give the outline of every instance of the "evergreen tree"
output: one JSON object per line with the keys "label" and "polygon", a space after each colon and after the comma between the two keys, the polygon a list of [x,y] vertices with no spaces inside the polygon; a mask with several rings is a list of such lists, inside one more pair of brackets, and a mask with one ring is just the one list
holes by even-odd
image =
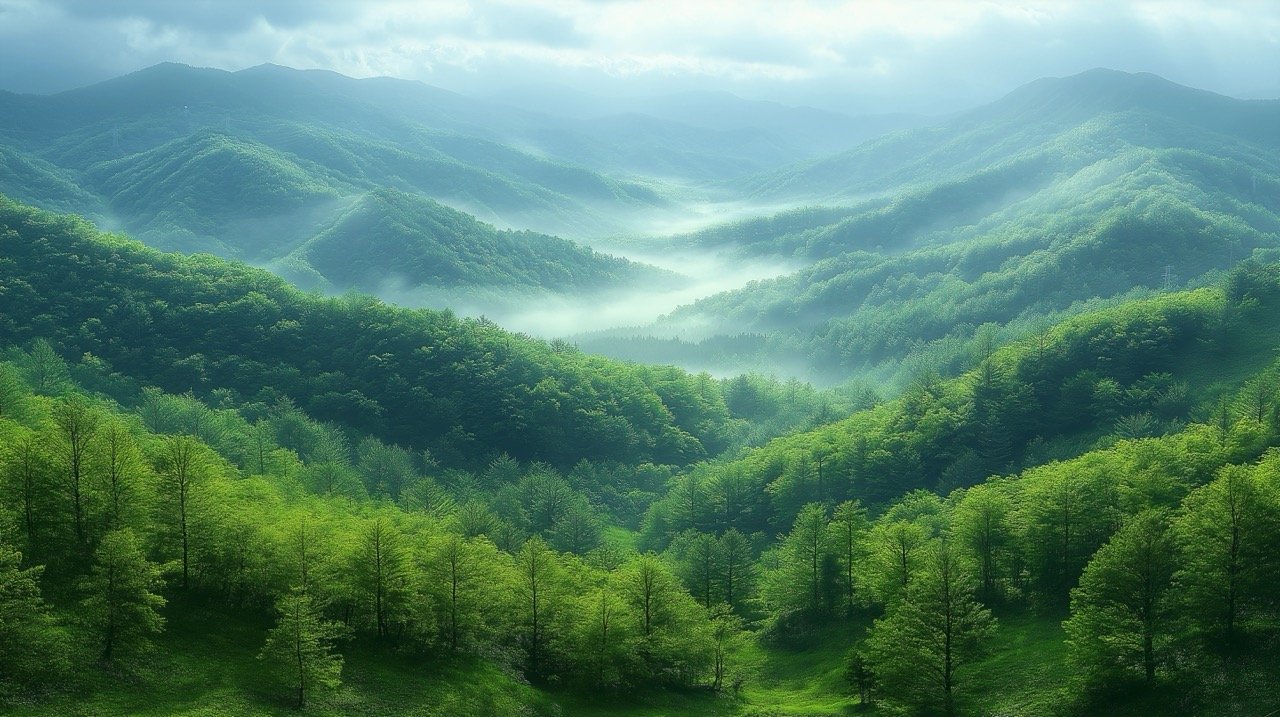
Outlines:
{"label": "evergreen tree", "polygon": [[928,535],[925,529],[917,523],[905,520],[888,520],[888,516],[883,516],[866,534],[866,549],[865,576],[862,582],[871,598],[883,604],[889,604],[899,599],[904,595],[917,571],[922,555],[922,549],[928,544]]}
{"label": "evergreen tree", "polygon": [[85,595],[82,602],[88,622],[102,645],[101,658],[109,662],[123,652],[137,652],[148,646],[150,637],[162,631],[165,621],[157,611],[167,602],[155,592],[160,583],[160,570],[144,556],[139,541],[131,530],[123,529],[104,534],[95,553],[95,561],[90,574],[82,581],[81,587]]}
{"label": "evergreen tree", "polygon": [[743,602],[751,596],[755,580],[756,566],[752,558],[752,548],[749,539],[735,528],[731,528],[721,535],[718,541],[717,561],[719,582],[724,602],[735,611],[740,611]]}
{"label": "evergreen tree", "polygon": [[714,601],[719,598],[719,578],[720,546],[719,541],[714,535],[692,531],[687,531],[677,536],[668,551],[677,567],[677,571],[687,589],[707,608],[711,607]]}
{"label": "evergreen tree", "polygon": [[0,542],[0,683],[7,681],[27,685],[52,679],[65,669],[67,657],[63,637],[41,595],[39,583],[43,567],[22,568],[22,554]]}
{"label": "evergreen tree", "polygon": [[279,598],[276,605],[277,623],[268,633],[265,643],[258,656],[278,682],[296,696],[295,706],[300,710],[305,704],[308,696],[319,690],[332,690],[340,686],[343,658],[334,652],[334,642],[341,634],[341,626],[337,623],[323,619],[308,595],[299,591],[293,591]]}
{"label": "evergreen tree", "polygon": [[805,591],[804,605],[811,611],[818,611],[822,605],[822,565],[828,554],[827,510],[821,503],[809,503],[802,508],[784,542],[784,548],[787,554],[786,559],[794,564],[795,573],[803,579],[796,587]]}

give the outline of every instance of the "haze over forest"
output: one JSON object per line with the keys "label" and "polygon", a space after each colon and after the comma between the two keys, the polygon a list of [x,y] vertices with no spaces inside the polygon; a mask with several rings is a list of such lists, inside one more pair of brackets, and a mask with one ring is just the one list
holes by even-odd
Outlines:
{"label": "haze over forest", "polygon": [[837,715],[1265,714],[1280,696],[1280,333],[1280,7],[1268,2],[540,2],[0,0],[0,714],[90,714]]}

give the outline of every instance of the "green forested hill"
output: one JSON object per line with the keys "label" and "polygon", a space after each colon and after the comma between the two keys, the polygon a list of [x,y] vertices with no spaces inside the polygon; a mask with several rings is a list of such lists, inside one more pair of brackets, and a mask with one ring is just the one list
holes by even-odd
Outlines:
{"label": "green forested hill", "polygon": [[[688,526],[765,532],[789,524],[800,507],[811,502],[835,503],[854,498],[869,506],[881,505],[917,488],[943,493],[978,483],[987,477],[1074,456],[1098,444],[1175,432],[1191,420],[1205,420],[1223,405],[1213,403],[1248,377],[1268,368],[1280,337],[1267,309],[1276,302],[1274,269],[1261,281],[1246,268],[1234,274],[1225,296],[1220,289],[1204,289],[1130,302],[1074,317],[999,350],[995,333],[984,334],[976,368],[950,380],[931,374],[919,374],[899,398],[812,430],[783,436],[722,465],[705,465],[690,474],[647,518],[648,537],[659,544]],[[1268,395],[1258,400],[1271,407],[1274,384],[1267,379],[1254,386]],[[684,501],[690,491],[702,492],[703,498],[693,513]],[[1236,405],[1231,414],[1266,412]],[[727,493],[741,496],[727,505]]]}
{"label": "green forested hill", "polygon": [[[743,180],[742,187],[763,197],[795,199],[812,202],[849,202],[861,194],[940,181],[957,180],[1022,155],[1036,153],[1077,131],[1097,131],[1102,123],[1123,131],[1096,133],[1106,141],[1124,140],[1148,146],[1194,146],[1224,138],[1272,149],[1280,142],[1273,129],[1280,120],[1280,101],[1243,101],[1184,87],[1155,76],[1099,69],[1064,78],[1046,78],[1026,85],[998,101],[933,126],[894,134],[868,143],[846,153]],[[1072,143],[1073,149],[1086,155],[1100,148],[1096,141]]]}
{"label": "green forested hill", "polygon": [[[359,293],[309,295],[269,272],[208,254],[164,253],[76,218],[0,198],[0,713],[22,715],[376,714],[679,717],[1016,714],[1027,717],[1268,715],[1280,701],[1280,326],[1280,185],[1273,103],[1243,103],[1124,73],[1095,72],[1028,86],[990,107],[838,157],[735,184],[762,199],[821,203],[679,238],[739,258],[783,257],[803,268],[680,308],[657,324],[651,344],[606,335],[617,351],[698,337],[708,351],[751,353],[772,369],[793,357],[839,381],[863,372],[874,380],[831,392],[749,375],[730,379],[609,359],[442,311],[404,310]],[[264,68],[232,74],[169,66],[57,98],[0,97],[8,121],[0,188],[103,219],[120,207],[187,231],[188,244],[269,262],[335,290],[411,272],[408,282],[582,287],[663,276],[546,235],[501,230],[450,207],[437,194],[570,212],[590,201],[660,206],[646,185],[510,149],[505,132],[541,133],[528,116],[495,125],[470,101],[397,83]],[[694,162],[699,136],[634,118],[635,141],[602,150],[571,132],[547,137],[620,162],[665,132],[673,150],[652,162]],[[406,91],[424,123],[384,110]],[[748,162],[710,144],[721,166]]]}
{"label": "green forested hill", "polygon": [[[385,189],[432,199],[498,224],[582,235],[620,230],[634,213],[659,212],[670,203],[647,182],[611,178],[551,151],[531,151],[521,132],[549,131],[557,122],[410,83],[353,80],[335,75],[263,67],[235,74],[166,64],[93,86],[49,97],[0,95],[0,153],[6,170],[0,189],[43,208],[77,212],[167,250],[205,251],[262,264],[282,261],[301,244],[352,215],[351,205],[368,192]],[[453,287],[460,275],[447,266],[423,267],[422,244],[405,235],[428,233],[445,254],[506,256],[508,265],[491,277],[471,275],[477,289],[508,289],[565,294],[589,285],[633,285],[650,275],[565,243],[536,235],[474,230],[475,222],[454,221],[460,235],[440,235],[440,221],[388,209],[395,215],[377,219],[367,230],[389,229],[388,234],[359,237],[390,255],[367,259],[374,263],[388,258],[416,269],[399,275],[408,289]],[[386,279],[342,272],[311,278],[314,285],[355,287],[375,291]],[[545,267],[577,255],[570,281],[562,282]],[[567,130],[568,145],[600,143]],[[639,137],[637,154],[653,155],[657,150]],[[698,144],[671,128],[671,141]],[[293,260],[295,275],[313,270]],[[367,215],[373,208],[366,200],[357,211]],[[316,244],[332,244],[333,230]],[[421,217],[424,226],[403,225]]]}
{"label": "green forested hill", "polygon": [[306,287],[305,271],[315,271],[333,289],[376,287],[387,281],[407,286],[512,288],[545,287],[563,292],[604,289],[630,285],[646,276],[659,281],[664,277],[661,271],[608,256],[559,238],[528,232],[501,231],[431,200],[393,190],[377,190],[362,196],[333,222],[283,260],[280,273]]}
{"label": "green forested hill", "polygon": [[258,142],[207,132],[177,139],[147,151],[92,165],[83,174],[84,185],[103,199],[119,215],[132,218],[127,227],[170,248],[199,249],[260,260],[278,255],[299,232],[278,236],[250,229],[255,222],[264,222],[277,229],[280,216],[296,216],[332,205],[348,185],[318,165],[280,153]]}
{"label": "green forested hill", "polygon": [[1,271],[4,338],[14,343],[47,336],[72,355],[88,352],[172,391],[229,389],[243,396],[290,397],[315,415],[420,448],[431,448],[443,461],[484,460],[498,452],[570,466],[580,458],[685,463],[717,452],[728,443],[728,415],[716,382],[672,369],[627,365],[507,333],[487,322],[456,319],[451,313],[396,309],[369,298],[322,299],[302,294],[266,272],[201,255],[189,258],[156,252],[126,239],[100,235],[83,221],[46,214],[4,200]]}
{"label": "green forested hill", "polygon": [[[648,336],[699,341],[712,350],[727,337],[751,334],[756,362],[800,360],[826,381],[840,381],[867,370],[888,376],[923,365],[950,373],[960,367],[975,328],[992,322],[1010,339],[1076,311],[1075,304],[1195,284],[1257,251],[1266,256],[1280,246],[1280,174],[1275,135],[1265,128],[1280,125],[1276,103],[1240,101],[1190,90],[1154,78],[1113,73],[1088,73],[1076,77],[1037,83],[969,116],[895,139],[894,151],[870,144],[832,176],[849,185],[839,189],[800,169],[797,187],[825,187],[850,201],[868,187],[877,186],[884,195],[848,206],[794,210],[772,218],[748,220],[671,240],[753,255],[778,255],[808,264],[795,273],[703,299],[682,308],[650,327],[581,338],[584,346],[627,357],[650,356]],[[879,173],[881,166],[905,173],[897,179]]]}
{"label": "green forested hill", "polygon": [[[233,73],[165,63],[124,77],[49,97],[0,94],[1,136],[8,145],[78,174],[97,164],[145,152],[202,131],[217,131],[316,163],[325,171],[364,189],[387,186],[418,192],[494,221],[555,233],[596,234],[627,228],[630,215],[663,209],[670,201],[653,190],[651,181],[636,182],[626,177],[657,177],[693,181],[728,177],[786,163],[802,153],[780,139],[747,130],[718,131],[642,116],[576,121],[554,118],[465,97],[417,83],[384,78],[357,80],[330,73],[264,66]],[[146,225],[148,213],[120,217]]]}
{"label": "green forested hill", "polygon": [[[871,713],[1010,711],[1034,717],[1122,714],[1252,715],[1276,698],[1274,529],[1280,514],[1275,348],[1280,342],[1269,319],[1280,299],[1280,265],[1251,264],[1234,271],[1222,289],[1176,294],[1078,317],[1025,344],[996,349],[968,377],[927,383],[894,402],[727,462],[672,476],[639,537],[666,549],[638,554],[621,524],[635,517],[619,490],[648,481],[644,465],[623,472],[580,463],[567,473],[501,456],[476,473],[447,469],[368,436],[354,448],[286,401],[269,405],[222,390],[208,393],[215,405],[139,387],[156,368],[144,362],[105,363],[106,351],[66,363],[42,340],[4,349],[0,367],[0,616],[0,706],[17,715],[285,714],[304,701],[306,713],[624,715],[842,714],[869,695]],[[114,261],[151,264],[132,283],[181,285],[204,312],[217,290],[254,278],[264,298],[277,280],[223,264],[217,282],[195,291],[204,264],[89,235],[70,245],[82,256],[101,243]],[[82,224],[6,205],[5,256],[33,260],[15,247],[16,229],[35,247],[85,230]],[[1006,478],[949,470],[935,483],[929,471],[951,459],[985,461]],[[262,316],[261,299],[221,314],[220,321]],[[138,342],[123,326],[99,323],[97,336]],[[55,314],[44,322],[17,317],[66,341]],[[88,263],[52,291],[79,291]],[[4,297],[33,288],[6,273]]]}

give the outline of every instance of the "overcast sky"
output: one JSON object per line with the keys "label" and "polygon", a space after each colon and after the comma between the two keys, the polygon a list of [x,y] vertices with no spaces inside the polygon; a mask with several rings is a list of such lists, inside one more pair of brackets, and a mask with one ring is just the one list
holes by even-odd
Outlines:
{"label": "overcast sky", "polygon": [[431,0],[419,2],[385,0],[0,0],[0,88],[23,92],[53,92],[98,81],[167,60],[233,70],[268,62],[301,68],[324,68],[359,77],[382,75],[416,79],[465,93],[492,94],[506,88],[552,83],[599,95],[632,96],[692,89],[724,89],[746,97],[864,112],[943,112],[989,100],[1037,77],[1073,74],[1094,67],[1153,72],[1180,83],[1246,98],[1280,98],[1280,0],[1179,0],[1152,2],[1027,2],[963,0],[878,0],[789,2],[785,0]]}

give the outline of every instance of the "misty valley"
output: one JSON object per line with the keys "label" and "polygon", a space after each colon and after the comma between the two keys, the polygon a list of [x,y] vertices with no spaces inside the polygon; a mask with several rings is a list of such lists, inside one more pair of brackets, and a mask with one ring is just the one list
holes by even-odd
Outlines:
{"label": "misty valley", "polygon": [[[415,80],[262,64],[232,71],[165,61],[101,81],[50,92],[0,92],[0,715],[370,715],[740,717],[867,715],[1270,715],[1280,702],[1280,99],[1241,99],[1144,72],[1094,69],[1004,86],[997,95],[934,112],[831,109],[707,90],[603,93],[536,83],[466,93]],[[0,3],[0,24],[37,12],[41,3]],[[644,63],[624,56],[610,71],[621,88]],[[281,2],[252,27],[286,27]],[[160,24],[165,9],[129,10]]]}

